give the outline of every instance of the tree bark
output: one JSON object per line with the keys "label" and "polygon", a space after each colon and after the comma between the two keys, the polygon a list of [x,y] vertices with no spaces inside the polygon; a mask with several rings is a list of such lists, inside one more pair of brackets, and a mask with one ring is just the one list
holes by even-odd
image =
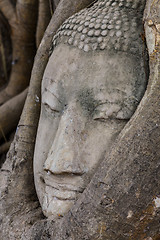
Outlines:
{"label": "tree bark", "polygon": [[51,18],[51,11],[49,3],[49,0],[39,0],[39,6],[38,17],[38,21],[36,35],[36,41],[37,49],[41,41],[45,31],[48,25]]}

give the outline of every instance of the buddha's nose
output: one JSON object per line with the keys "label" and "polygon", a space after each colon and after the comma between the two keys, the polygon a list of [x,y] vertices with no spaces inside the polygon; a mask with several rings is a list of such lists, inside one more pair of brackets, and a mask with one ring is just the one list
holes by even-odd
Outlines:
{"label": "buddha's nose", "polygon": [[64,114],[61,118],[53,143],[48,154],[47,160],[44,164],[44,170],[49,171],[54,174],[71,174],[82,175],[84,172],[85,166],[82,164],[80,150],[81,146],[81,136],[80,132],[82,131],[84,123],[80,117],[81,116],[75,114],[71,115],[71,113],[69,114]]}

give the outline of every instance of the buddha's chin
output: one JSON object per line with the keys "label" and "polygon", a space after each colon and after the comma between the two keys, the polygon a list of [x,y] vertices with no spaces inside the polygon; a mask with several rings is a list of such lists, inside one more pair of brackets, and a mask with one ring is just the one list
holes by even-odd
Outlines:
{"label": "buddha's chin", "polygon": [[63,216],[70,210],[73,205],[75,201],[76,200],[61,200],[55,197],[50,197],[46,195],[45,195],[43,199],[42,209],[45,216],[50,219],[54,219]]}

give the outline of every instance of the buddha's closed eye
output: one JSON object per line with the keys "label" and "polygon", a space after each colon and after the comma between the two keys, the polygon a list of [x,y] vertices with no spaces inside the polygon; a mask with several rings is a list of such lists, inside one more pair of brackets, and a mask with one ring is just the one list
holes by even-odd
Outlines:
{"label": "buddha's closed eye", "polygon": [[133,110],[129,108],[130,107],[124,104],[123,105],[119,103],[105,103],[96,107],[94,111],[93,118],[95,120],[100,120],[100,121],[104,120],[113,119],[126,120],[130,119],[133,113]]}
{"label": "buddha's closed eye", "polygon": [[51,106],[47,103],[44,103],[45,109],[46,111],[52,114],[59,113],[62,111],[55,106],[56,107],[52,106]]}
{"label": "buddha's closed eye", "polygon": [[61,102],[60,102],[58,98],[54,96],[51,92],[48,91],[47,93],[45,92],[42,96],[42,103],[44,107],[47,112],[53,115],[56,113],[60,113],[62,110]]}

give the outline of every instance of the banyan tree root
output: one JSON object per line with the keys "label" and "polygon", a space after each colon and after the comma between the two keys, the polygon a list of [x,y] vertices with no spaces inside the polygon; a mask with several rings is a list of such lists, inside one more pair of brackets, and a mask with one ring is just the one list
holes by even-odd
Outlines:
{"label": "banyan tree root", "polygon": [[12,141],[11,139],[10,141],[6,142],[2,145],[0,147],[0,155],[4,153],[8,153],[7,152],[9,149],[10,145]]}
{"label": "banyan tree root", "polygon": [[21,113],[23,108],[26,97],[27,96],[28,88],[23,91],[23,92],[9,100],[4,104],[0,107],[0,139],[4,139],[6,143],[6,140],[7,142],[6,135],[14,129],[17,125],[20,118]]}
{"label": "banyan tree root", "polygon": [[39,4],[38,17],[38,21],[36,35],[36,41],[37,49],[41,41],[45,31],[49,23],[51,16],[51,9],[49,3],[49,1],[43,0],[39,0]]}
{"label": "banyan tree root", "polygon": [[35,37],[37,20],[38,4],[38,0],[27,0],[29,1],[21,0],[17,0],[15,8],[12,3],[8,0],[0,0],[0,9],[3,14],[7,20],[10,26],[11,31],[12,51],[12,67],[9,81],[8,85],[5,89],[1,91],[0,96],[0,105],[1,105],[8,100],[21,92],[28,86],[32,67],[36,49],[35,42]]}

